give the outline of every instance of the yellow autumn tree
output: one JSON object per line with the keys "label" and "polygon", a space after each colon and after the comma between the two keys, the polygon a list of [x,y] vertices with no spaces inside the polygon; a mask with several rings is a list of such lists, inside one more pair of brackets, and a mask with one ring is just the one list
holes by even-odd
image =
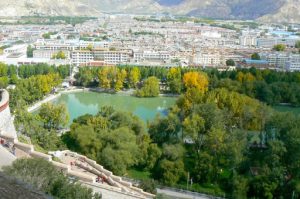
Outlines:
{"label": "yellow autumn tree", "polygon": [[107,67],[102,68],[100,71],[99,69],[98,75],[99,83],[99,87],[106,89],[110,89],[111,87],[111,81],[109,77],[110,69]]}
{"label": "yellow autumn tree", "polygon": [[116,80],[115,87],[115,91],[120,91],[124,86],[124,82],[127,76],[127,73],[125,69],[117,69],[116,74]]}
{"label": "yellow autumn tree", "polygon": [[130,87],[132,88],[136,88],[139,81],[140,81],[141,75],[140,71],[138,67],[135,67],[131,70],[130,71],[128,76]]}
{"label": "yellow autumn tree", "polygon": [[193,88],[195,88],[201,92],[204,93],[208,90],[208,85],[209,83],[207,75],[203,73],[197,72],[189,72],[184,74],[183,79],[184,86],[188,89]]}

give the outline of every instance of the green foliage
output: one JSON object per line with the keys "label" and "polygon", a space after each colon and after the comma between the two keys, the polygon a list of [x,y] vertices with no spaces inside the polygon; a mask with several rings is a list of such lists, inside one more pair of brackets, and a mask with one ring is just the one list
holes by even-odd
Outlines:
{"label": "green foliage", "polygon": [[9,82],[9,78],[7,77],[0,77],[0,89],[5,88],[8,86]]}
{"label": "green foliage", "polygon": [[41,159],[20,159],[15,161],[11,166],[4,168],[4,172],[9,175],[14,177],[22,181],[30,184],[39,190],[43,192],[56,198],[63,198],[70,199],[74,198],[91,199],[99,199],[102,197],[98,194],[94,194],[92,190],[81,185],[75,181],[70,181],[63,173],[58,170],[49,162],[45,160]]}
{"label": "green foliage", "polygon": [[51,35],[54,35],[58,33],[56,32],[47,32],[49,33],[45,33],[41,36],[45,39],[50,39]]}
{"label": "green foliage", "polygon": [[43,96],[50,93],[52,89],[60,84],[61,80],[60,76],[57,74],[50,74],[46,75],[42,75],[32,76],[30,78],[17,81],[16,88],[9,91],[10,93],[10,107],[14,110],[20,104],[28,105],[34,103],[34,102],[43,98]]}
{"label": "green foliage", "polygon": [[[75,120],[71,127],[71,132],[65,136],[65,143],[74,150],[78,151],[96,160],[108,169],[119,175],[124,174],[128,168],[138,164],[142,157],[140,152],[142,151],[141,145],[142,139],[145,135],[145,129],[141,121],[137,117],[130,114],[115,111],[110,107],[103,107],[99,113],[95,116],[86,115]],[[153,164],[151,159],[153,154],[150,155],[152,156],[146,159]],[[146,153],[148,147],[146,145]]]}
{"label": "green foliage", "polygon": [[140,183],[139,187],[145,191],[153,194],[156,194],[157,190],[156,192],[156,182],[152,179],[148,179],[150,180],[144,180]]}
{"label": "green foliage", "polygon": [[234,60],[230,59],[226,60],[226,65],[229,66],[235,66],[235,64]]}
{"label": "green foliage", "polygon": [[285,51],[286,47],[284,44],[278,44],[274,46],[273,49],[273,50],[278,51]]}
{"label": "green foliage", "polygon": [[168,71],[167,78],[167,84],[168,82],[169,89],[171,93],[180,94],[181,92],[182,87],[181,70],[180,68],[172,68]]}
{"label": "green foliage", "polygon": [[69,120],[69,115],[65,106],[66,105],[54,105],[50,103],[43,103],[41,107],[38,114],[38,120],[42,122],[43,122],[44,128],[49,129],[57,129],[60,127],[66,126]]}
{"label": "green foliage", "polygon": [[150,77],[144,81],[143,86],[142,88],[136,91],[136,96],[141,97],[155,97],[159,95],[159,80],[155,77],[151,76],[153,77]]}
{"label": "green foliage", "polygon": [[64,52],[62,51],[60,51],[55,54],[53,54],[52,59],[66,59],[66,56]]}
{"label": "green foliage", "polygon": [[33,49],[31,45],[28,45],[27,50],[27,56],[28,58],[32,58],[33,56],[34,47]]}
{"label": "green foliage", "polygon": [[295,45],[295,48],[300,48],[300,41],[297,41]]}
{"label": "green foliage", "polygon": [[261,60],[261,58],[259,54],[258,53],[254,53],[251,55],[251,59],[254,60]]}

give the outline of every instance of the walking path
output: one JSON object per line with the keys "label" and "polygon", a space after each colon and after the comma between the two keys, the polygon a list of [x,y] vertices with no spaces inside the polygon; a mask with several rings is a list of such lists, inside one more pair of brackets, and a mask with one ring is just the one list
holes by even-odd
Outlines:
{"label": "walking path", "polygon": [[172,189],[165,188],[161,189],[157,189],[157,193],[162,194],[163,194],[172,198],[173,199],[211,199],[216,198],[216,197],[204,195],[204,194],[197,193],[185,191],[174,190]]}

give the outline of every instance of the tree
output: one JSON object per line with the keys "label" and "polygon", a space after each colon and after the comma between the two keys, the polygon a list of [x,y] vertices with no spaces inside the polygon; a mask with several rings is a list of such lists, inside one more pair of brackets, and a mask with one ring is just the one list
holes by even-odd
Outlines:
{"label": "tree", "polygon": [[137,85],[140,80],[141,76],[141,75],[140,71],[138,67],[135,67],[131,69],[128,75],[129,76],[128,80],[129,78],[129,84],[131,88],[137,88]]}
{"label": "tree", "polygon": [[90,44],[87,46],[87,50],[92,51],[93,50],[93,46],[94,45]]}
{"label": "tree", "polygon": [[[71,127],[71,132],[65,135],[65,140],[68,147],[70,147],[76,151],[80,152],[99,162],[108,169],[119,175],[125,174],[127,169],[132,166],[137,165],[141,162],[141,147],[139,145],[144,143],[140,141],[146,134],[143,126],[138,118],[131,114],[116,111],[110,107],[103,107],[99,113],[95,116],[89,115],[82,116],[75,120]],[[149,167],[157,161],[155,159],[159,153],[155,147],[149,148],[149,153],[154,152],[158,154],[148,154],[148,150],[146,145],[146,159],[144,159],[142,164],[145,165],[149,162]],[[150,141],[145,144],[150,144]]]}
{"label": "tree", "polygon": [[226,60],[226,66],[235,66],[235,61],[231,59],[227,59],[229,60]]}
{"label": "tree", "polygon": [[159,81],[156,77],[152,76],[153,77],[150,77],[144,81],[143,86],[142,88],[136,91],[136,96],[141,97],[155,97],[159,95]]}
{"label": "tree", "polygon": [[52,55],[52,59],[66,59],[66,56],[64,52],[62,51],[61,51],[57,52],[57,53]]}
{"label": "tree", "polygon": [[259,54],[258,53],[254,53],[251,55],[251,59],[254,60],[261,60],[261,58]]}
{"label": "tree", "polygon": [[8,86],[9,82],[9,81],[8,77],[0,77],[0,89],[5,88]]}
{"label": "tree", "polygon": [[168,71],[167,78],[167,82],[171,93],[174,93],[179,94],[181,92],[182,84],[181,76],[181,72],[180,68],[172,68]]}
{"label": "tree", "polygon": [[152,140],[156,143],[161,146],[164,143],[175,143],[179,142],[179,136],[178,136],[180,128],[180,122],[177,116],[173,114],[168,114],[168,117],[160,118],[161,117],[156,117],[154,121],[150,123],[149,128],[149,133]]}
{"label": "tree", "polygon": [[90,85],[93,79],[93,74],[91,70],[87,68],[80,68],[78,73],[75,75],[76,81],[77,84],[86,87]]}
{"label": "tree", "polygon": [[50,129],[57,129],[58,127],[67,125],[67,124],[69,120],[69,116],[66,107],[63,105],[54,105],[50,103],[44,103],[46,104],[42,104],[41,108],[39,111],[38,115],[38,119],[42,122],[43,122],[45,128]]}
{"label": "tree", "polygon": [[101,153],[98,153],[97,161],[103,163],[103,167],[104,166],[112,171],[118,175],[122,175],[126,172],[127,168],[128,168],[138,163],[138,151],[139,153],[138,147],[136,144],[136,137],[132,131],[127,127],[122,127],[110,132],[110,133],[101,134],[101,139],[105,147],[103,148]]}
{"label": "tree", "polygon": [[145,191],[145,192],[149,192],[150,193],[155,194],[157,193],[156,188],[156,182],[152,179],[146,179],[148,180],[143,180],[139,185],[139,187]]}
{"label": "tree", "polygon": [[295,48],[299,48],[300,50],[300,41],[297,41],[295,44]]}
{"label": "tree", "polygon": [[189,73],[185,73],[183,78],[183,82],[187,90],[193,88],[195,88],[202,93],[205,93],[208,89],[208,84],[209,84],[207,75],[203,73],[197,72],[187,72]]}
{"label": "tree", "polygon": [[160,162],[158,167],[161,174],[161,181],[165,184],[169,185],[173,185],[177,183],[180,179],[181,178],[185,175],[184,166],[183,162],[181,160],[171,161],[165,159]]}
{"label": "tree", "polygon": [[111,81],[112,81],[110,77],[110,75],[111,73],[109,68],[107,67],[102,68],[100,71],[99,69],[98,75],[99,83],[99,87],[106,89],[110,89],[111,87]]}
{"label": "tree", "polygon": [[114,87],[115,89],[115,91],[119,91],[124,87],[124,83],[127,76],[127,73],[125,69],[117,69],[116,82]]}
{"label": "tree", "polygon": [[273,46],[273,50],[278,51],[285,51],[286,47],[284,44],[278,44]]}
{"label": "tree", "polygon": [[32,58],[33,56],[34,47],[33,49],[31,45],[28,45],[27,50],[27,56],[28,58]]}
{"label": "tree", "polygon": [[4,168],[4,172],[8,175],[16,178],[22,181],[30,184],[39,190],[56,198],[64,198],[69,199],[73,198],[90,199],[100,199],[101,197],[98,193],[93,193],[92,189],[87,188],[76,181],[72,182],[60,171],[55,168],[53,164],[43,159],[36,158],[26,158],[14,161],[12,165]]}

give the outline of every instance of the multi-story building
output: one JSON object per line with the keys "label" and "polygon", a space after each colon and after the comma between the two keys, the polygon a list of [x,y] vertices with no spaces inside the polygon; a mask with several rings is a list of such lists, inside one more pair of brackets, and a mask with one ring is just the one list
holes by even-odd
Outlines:
{"label": "multi-story building", "polygon": [[300,39],[298,38],[261,38],[257,39],[257,46],[259,47],[272,48],[274,45],[281,44],[288,46],[295,46],[296,42]]}
{"label": "multi-story building", "polygon": [[275,66],[275,68],[281,70],[296,71],[300,70],[300,55],[298,54],[294,54],[282,52],[278,52],[274,53],[260,53],[261,59],[265,60],[269,61],[268,62],[271,66]]}
{"label": "multi-story building", "polygon": [[[61,51],[59,50],[34,50],[33,53],[33,58],[45,58],[50,59],[54,57],[52,56],[54,56],[59,52]],[[70,59],[70,51],[64,50],[62,50],[62,51],[66,57],[66,59]]]}
{"label": "multi-story building", "polygon": [[170,62],[171,56],[169,52],[165,51],[152,51],[148,50],[142,51],[138,50],[134,50],[133,53],[133,61],[137,63],[144,62],[160,62],[165,63]]}
{"label": "multi-story building", "polygon": [[224,64],[224,57],[218,53],[200,53],[196,55],[194,59],[194,64],[198,65],[207,66],[217,66],[222,64],[223,62]]}
{"label": "multi-story building", "polygon": [[239,42],[241,46],[256,46],[257,44],[257,38],[256,36],[248,35],[242,35],[241,37],[240,35]]}
{"label": "multi-story building", "polygon": [[87,65],[91,62],[96,61],[101,61],[106,64],[118,64],[125,63],[129,62],[130,56],[130,52],[126,51],[114,51],[94,50],[91,51],[87,50],[74,50],[76,51],[72,51],[72,56],[71,54],[72,59],[72,63],[78,66],[83,65]]}
{"label": "multi-story building", "polygon": [[293,72],[294,71],[300,71],[300,55],[298,54],[295,54],[291,55],[289,60],[286,64],[286,70]]}
{"label": "multi-story building", "polygon": [[27,45],[23,44],[21,45],[16,45],[9,48],[4,49],[4,53],[9,54],[18,54],[16,53],[21,54],[26,54],[27,49]]}

